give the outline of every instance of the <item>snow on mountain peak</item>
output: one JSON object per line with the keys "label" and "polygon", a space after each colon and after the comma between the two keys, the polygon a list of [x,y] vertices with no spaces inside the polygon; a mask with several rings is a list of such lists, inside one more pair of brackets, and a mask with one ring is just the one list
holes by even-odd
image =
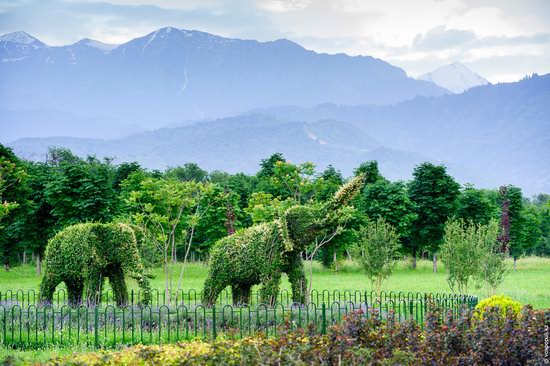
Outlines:
{"label": "snow on mountain peak", "polygon": [[14,32],[5,34],[1,36],[0,37],[0,41],[3,41],[15,43],[27,45],[37,45],[45,46],[45,44],[44,44],[34,37],[23,31],[17,31],[19,32]]}
{"label": "snow on mountain peak", "polygon": [[454,63],[440,67],[429,73],[424,74],[417,79],[431,82],[448,90],[454,93],[461,93],[471,88],[478,86],[485,85],[489,83],[486,79],[475,73],[459,62],[454,62]]}
{"label": "snow on mountain peak", "polygon": [[105,43],[95,40],[87,38],[85,38],[74,44],[77,45],[81,45],[96,48],[101,50],[105,52],[109,52],[115,48],[119,46],[118,45]]}

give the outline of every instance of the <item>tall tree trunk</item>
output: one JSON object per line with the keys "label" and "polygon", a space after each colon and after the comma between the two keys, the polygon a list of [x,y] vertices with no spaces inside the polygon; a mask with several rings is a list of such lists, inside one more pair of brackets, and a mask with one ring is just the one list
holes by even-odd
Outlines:
{"label": "tall tree trunk", "polygon": [[517,258],[515,257],[513,258],[514,264],[514,271],[517,271]]}
{"label": "tall tree trunk", "polygon": [[417,267],[417,257],[416,253],[417,252],[413,253],[412,258],[412,269],[416,269]]}
{"label": "tall tree trunk", "polygon": [[41,264],[41,255],[38,253],[37,252],[36,259],[36,274],[37,276],[41,276],[42,265]]}
{"label": "tall tree trunk", "polygon": [[433,255],[433,272],[436,273],[437,271],[437,256],[435,252]]}
{"label": "tall tree trunk", "polygon": [[27,259],[26,250],[23,251],[23,255],[22,259],[23,265],[26,265],[27,263]]}

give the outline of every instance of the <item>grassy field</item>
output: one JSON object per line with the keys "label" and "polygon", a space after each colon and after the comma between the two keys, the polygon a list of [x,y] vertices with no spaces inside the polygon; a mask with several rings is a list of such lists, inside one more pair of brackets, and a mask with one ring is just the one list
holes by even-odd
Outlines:
{"label": "grassy field", "polygon": [[[527,257],[518,260],[517,271],[513,271],[512,260],[507,263],[509,270],[505,280],[498,293],[508,295],[524,304],[530,304],[537,308],[550,308],[550,258]],[[417,270],[411,269],[408,261],[403,260],[399,264],[394,274],[384,286],[384,290],[423,292],[434,292],[449,293],[450,289],[446,281],[446,274],[441,262],[437,273],[432,273],[432,263],[428,261],[419,261]],[[351,262],[346,261],[342,265],[340,271],[336,272],[322,268],[316,261],[313,265],[313,288],[320,290],[371,290],[372,286],[368,280],[361,272],[358,266]],[[36,277],[33,266],[20,266],[8,271],[0,271],[0,291],[11,289],[39,289],[40,277]],[[183,279],[184,290],[191,289],[201,290],[208,269],[204,263],[191,263],[186,266]],[[164,285],[163,269],[159,268],[153,271],[152,288],[162,289]],[[482,298],[487,296],[487,289],[477,289],[472,286],[468,292]],[[181,264],[177,264],[173,267],[176,286]],[[283,287],[289,289],[287,278],[283,277]],[[136,283],[130,282],[130,288],[137,288]],[[310,263],[305,263],[307,273],[309,273]]]}

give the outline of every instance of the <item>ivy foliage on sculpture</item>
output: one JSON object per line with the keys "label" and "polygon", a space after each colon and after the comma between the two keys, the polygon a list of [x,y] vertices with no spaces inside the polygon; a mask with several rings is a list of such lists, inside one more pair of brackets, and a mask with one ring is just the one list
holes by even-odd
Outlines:
{"label": "ivy foliage on sculpture", "polygon": [[209,273],[204,285],[203,302],[210,306],[214,304],[218,296],[226,287],[230,286],[233,294],[233,304],[249,304],[251,287],[260,283],[260,302],[273,305],[276,301],[282,274],[286,272],[291,285],[293,302],[306,303],[307,283],[301,258],[301,253],[318,238],[326,236],[342,227],[350,216],[348,204],[364,186],[365,175],[360,175],[347,182],[325,205],[299,205],[288,208],[278,219],[271,222],[258,224],[235,233],[218,241],[211,250]]}
{"label": "ivy foliage on sculpture", "polygon": [[125,276],[134,278],[143,292],[142,301],[145,304],[149,302],[150,291],[149,282],[141,258],[139,249],[143,244],[145,237],[141,229],[136,226],[119,223],[102,224],[98,223],[84,223],[70,226],[59,232],[49,241],[45,251],[44,266],[44,275],[41,285],[41,300],[51,302],[55,288],[63,281],[67,287],[69,302],[74,305],[82,303],[82,297],[85,293],[85,303],[94,304],[99,302],[105,277],[109,279],[116,303],[120,306],[128,303],[128,294]]}

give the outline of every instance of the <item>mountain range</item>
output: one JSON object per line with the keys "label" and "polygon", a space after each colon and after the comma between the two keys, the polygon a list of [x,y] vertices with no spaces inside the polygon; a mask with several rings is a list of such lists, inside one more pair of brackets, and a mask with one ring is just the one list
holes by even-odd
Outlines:
{"label": "mountain range", "polygon": [[[281,152],[290,161],[298,163],[309,161],[314,162],[320,170],[331,164],[342,170],[345,175],[349,175],[360,163],[370,160],[378,160],[383,175],[393,180],[403,180],[410,179],[414,166],[425,161],[439,162],[425,155],[386,147],[363,130],[349,123],[333,120],[322,120],[311,122],[296,121],[260,114],[246,114],[238,116],[197,123],[190,125],[145,132],[123,138],[111,140],[62,137],[21,139],[9,144],[18,155],[31,160],[44,161],[50,146],[60,146],[68,148],[80,156],[93,155],[100,157],[116,157],[114,162],[129,161],[138,161],[144,166],[151,169],[163,169],[167,167],[181,165],[187,162],[194,162],[208,171],[219,170],[235,173],[242,172],[253,174],[258,171],[260,161],[268,157],[275,152]],[[484,184],[490,184],[487,180],[466,168],[449,162],[449,170],[462,180]]]}
{"label": "mountain range", "polygon": [[[505,184],[517,184],[529,195],[550,190],[550,75],[534,75],[518,82],[492,85],[457,63],[433,72],[431,82],[410,79],[403,70],[373,57],[318,54],[287,40],[260,42],[224,38],[197,31],[186,31],[168,27],[117,46],[86,39],[69,46],[51,47],[23,32],[0,36],[0,141],[14,148],[15,152],[25,158],[43,160],[49,146],[65,146],[79,154],[116,157],[116,161],[138,161],[148,168],[160,169],[193,161],[208,170],[256,172],[260,161],[275,152],[281,152],[293,162],[313,161],[322,169],[330,163],[347,175],[364,160],[378,160],[383,174],[391,179],[410,179],[414,166],[424,161],[445,164],[460,183],[470,182],[482,187],[495,187]],[[457,94],[456,86],[467,90]]]}
{"label": "mountain range", "polygon": [[[523,188],[527,193],[550,192],[550,74],[535,75],[514,83],[490,84],[474,88],[462,93],[434,98],[420,97],[392,106],[373,106],[369,105],[341,106],[330,104],[321,105],[314,108],[304,108],[288,106],[253,111],[290,120],[313,121],[324,118],[347,122],[365,131],[383,145],[395,149],[410,151],[446,162],[451,162],[467,167],[482,177],[488,178],[497,184],[515,184]],[[486,186],[483,182],[471,182]]]}
{"label": "mountain range", "polygon": [[[74,116],[75,124],[85,125],[107,120],[121,130],[133,125],[139,125],[149,129],[187,120],[223,117],[241,113],[251,109],[289,104],[300,106],[314,106],[320,103],[353,104],[393,104],[419,95],[434,96],[446,94],[446,90],[432,83],[411,78],[401,69],[379,59],[367,56],[350,56],[343,54],[321,54],[308,50],[293,42],[284,39],[267,42],[226,38],[202,32],[166,27],[117,46],[86,39],[67,46],[49,46],[25,32],[10,33],[0,37],[0,115],[23,112],[33,121],[42,120],[42,126],[20,118],[26,129],[36,136],[45,136],[57,112],[61,119],[68,113]],[[48,111],[48,118],[40,118],[44,110]],[[26,136],[11,134],[10,139]]]}

